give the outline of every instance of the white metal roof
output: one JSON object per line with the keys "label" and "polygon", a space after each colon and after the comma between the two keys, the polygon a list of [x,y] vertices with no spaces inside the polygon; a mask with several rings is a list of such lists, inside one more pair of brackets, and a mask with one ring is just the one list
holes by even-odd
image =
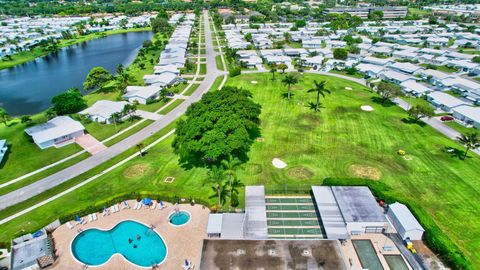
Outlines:
{"label": "white metal roof", "polygon": [[45,142],[64,136],[80,131],[85,129],[83,125],[79,122],[74,120],[67,116],[57,116],[46,123],[42,124],[29,128],[25,129],[25,132],[33,138],[35,142],[39,144]]}
{"label": "white metal roof", "polygon": [[220,234],[222,229],[222,222],[223,214],[209,214],[208,222],[207,227],[207,234]]}
{"label": "white metal roof", "polygon": [[369,188],[364,186],[334,186],[332,189],[333,193],[345,221],[346,222],[385,222],[386,219],[382,212]]}
{"label": "white metal roof", "polygon": [[480,123],[480,107],[474,107],[466,105],[461,105],[463,106],[459,106],[453,109],[452,110],[457,113],[463,115],[468,118],[477,123]]}
{"label": "white metal roof", "polygon": [[328,239],[348,239],[348,233],[346,227],[346,225],[341,212],[338,206],[334,196],[330,187],[326,186],[312,186],[312,190],[317,208],[320,214],[320,217]]}
{"label": "white metal roof", "polygon": [[423,227],[421,226],[417,220],[406,206],[403,204],[397,202],[390,205],[389,206],[389,210],[387,211],[391,211],[398,220],[401,226],[402,226],[405,231],[417,230],[424,231]]}
{"label": "white metal roof", "polygon": [[452,108],[460,105],[464,105],[469,104],[455,97],[443,92],[436,91],[429,94],[428,95],[429,97],[433,99],[436,103],[444,105],[450,108]]}
{"label": "white metal roof", "polygon": [[246,238],[251,239],[267,239],[268,237],[267,219],[266,214],[265,192],[263,186],[247,186],[245,190],[245,196],[246,222]]}
{"label": "white metal roof", "polygon": [[123,96],[124,98],[137,97],[147,99],[156,94],[160,91],[160,87],[156,86],[127,86],[126,91],[126,92]]}
{"label": "white metal roof", "polygon": [[96,115],[106,119],[109,119],[113,113],[121,112],[126,104],[128,103],[124,101],[118,101],[118,102],[106,100],[100,100],[96,102],[93,105],[86,109],[78,113],[80,114],[91,115]]}

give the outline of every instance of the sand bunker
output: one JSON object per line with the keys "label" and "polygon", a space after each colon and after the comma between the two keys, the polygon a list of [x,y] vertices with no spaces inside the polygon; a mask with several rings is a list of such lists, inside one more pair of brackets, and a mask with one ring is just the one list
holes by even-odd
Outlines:
{"label": "sand bunker", "polygon": [[282,169],[288,166],[287,165],[287,164],[281,160],[277,158],[274,158],[272,161],[272,165],[277,168]]}
{"label": "sand bunker", "polygon": [[346,90],[352,90],[352,88],[350,87],[345,87]]}
{"label": "sand bunker", "polygon": [[259,82],[255,81],[251,81],[252,84],[257,84]]}
{"label": "sand bunker", "polygon": [[367,105],[363,105],[362,107],[361,105],[361,109],[364,111],[370,112],[374,110],[371,106]]}

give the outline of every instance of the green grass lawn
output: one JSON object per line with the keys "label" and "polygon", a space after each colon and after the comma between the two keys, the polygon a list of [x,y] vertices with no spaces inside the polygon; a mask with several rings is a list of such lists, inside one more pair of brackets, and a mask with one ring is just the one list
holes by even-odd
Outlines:
{"label": "green grass lawn", "polygon": [[159,100],[155,102],[148,104],[139,104],[137,105],[137,109],[146,111],[150,112],[154,112],[161,108],[162,107],[171,100],[168,99],[166,100]]}
{"label": "green grass lawn", "polygon": [[139,124],[118,136],[109,140],[104,143],[104,145],[108,147],[115,144],[120,141],[132,135],[149,125],[155,121],[147,119]]}
{"label": "green grass lawn", "polygon": [[169,105],[158,113],[164,115],[166,114],[173,110],[175,108],[183,102],[184,102],[184,99],[177,99],[174,101]]}
{"label": "green grass lawn", "polygon": [[141,119],[134,119],[130,120],[128,119],[120,123],[114,124],[105,124],[96,122],[84,123],[83,124],[88,133],[90,134],[97,139],[97,140],[102,141],[108,138],[122,130],[138,122]]}
{"label": "green grass lawn", "polygon": [[[276,81],[271,81],[271,74],[245,74],[229,79],[227,84],[243,87],[252,91],[254,100],[262,105],[261,124],[261,141],[256,141],[250,150],[248,162],[238,170],[237,175],[246,185],[260,184],[272,189],[285,186],[321,185],[327,177],[345,178],[362,176],[374,178],[391,189],[388,194],[412,206],[416,213],[427,213],[419,217],[420,221],[431,220],[460,248],[474,265],[480,265],[479,243],[480,221],[475,216],[480,210],[480,158],[472,154],[464,161],[443,151],[445,147],[462,148],[430,127],[404,123],[403,119],[409,116],[397,106],[384,107],[372,101],[375,94],[365,87],[343,79],[312,74],[303,75],[299,84],[292,87],[293,95],[290,101],[283,97],[287,88],[280,83],[284,75],[278,73]],[[178,158],[172,151],[171,144],[173,135],[155,147],[143,158],[137,158],[75,191],[12,221],[0,226],[0,241],[5,242],[21,229],[30,231],[38,228],[61,216],[93,206],[99,206],[119,195],[137,192],[153,193],[168,196],[192,197],[212,203],[210,185],[206,183],[206,169],[186,169],[178,165]],[[333,92],[322,100],[321,112],[315,113],[308,104],[315,101],[315,94],[305,92],[312,87],[314,79],[327,81],[327,87]],[[281,170],[272,167],[271,162],[274,157],[280,158],[288,164],[287,169]],[[18,208],[0,211],[0,218],[28,206],[19,204]],[[374,109],[373,113],[359,110],[361,105],[371,105]],[[400,149],[404,149],[411,160],[407,160],[395,153]],[[176,179],[171,185],[162,181],[167,176],[172,176]],[[223,77],[218,77],[211,89],[217,89]],[[250,84],[252,80],[258,81],[257,85]],[[35,203],[35,198],[25,204]],[[348,86],[354,90],[344,90]]]}
{"label": "green grass lawn", "polygon": [[192,95],[199,86],[201,84],[192,84],[192,86],[184,93],[183,94],[184,96],[188,96]]}
{"label": "green grass lawn", "polygon": [[408,8],[408,14],[411,15],[418,15],[422,17],[429,16],[431,13],[431,11],[429,11],[417,8]]}
{"label": "green grass lawn", "polygon": [[287,45],[291,48],[302,48],[302,43],[300,42],[295,42],[291,41],[286,44]]}
{"label": "green grass lawn", "polygon": [[426,100],[422,98],[417,98],[409,96],[403,96],[405,97],[400,97],[404,100],[413,106],[418,105],[426,106],[430,106],[430,103]]}
{"label": "green grass lawn", "polygon": [[[82,148],[75,144],[71,144],[58,148],[52,147],[42,150],[36,144],[31,141],[31,137],[24,132],[24,129],[27,128],[27,124],[21,122],[17,119],[9,122],[9,126],[7,128],[4,124],[0,124],[0,138],[7,139],[8,151],[0,165],[0,183],[8,181],[45,166],[53,163],[69,156],[77,152],[82,150]],[[44,114],[38,114],[32,117],[33,121],[30,125],[46,122],[47,120]]]}
{"label": "green grass lawn", "polygon": [[217,55],[215,59],[216,61],[216,65],[217,69],[222,70],[224,70],[224,68],[223,64],[221,60],[221,56],[219,55]]}
{"label": "green grass lawn", "polygon": [[338,74],[351,77],[356,78],[360,78],[358,79],[364,78],[364,75],[360,73],[356,72],[358,73],[353,74],[349,74],[345,71],[341,70],[332,70],[328,72]]}
{"label": "green grass lawn", "polygon": [[472,49],[459,49],[459,51],[461,50],[462,53],[469,54],[480,55],[480,51],[478,50]]}
{"label": "green grass lawn", "polygon": [[[152,29],[148,27],[146,28],[139,28],[123,29],[106,31],[101,33],[94,33],[67,40],[60,40],[59,46],[60,48],[69,46],[88,41],[94,39],[99,38],[110,35],[119,34],[130,32],[149,31]],[[44,56],[49,54],[49,53],[38,47],[31,50],[17,53],[12,56],[12,60],[6,61],[0,61],[0,70],[7,68],[30,61],[34,60],[36,58]]]}
{"label": "green grass lawn", "polygon": [[450,127],[454,129],[463,134],[467,134],[470,133],[475,132],[479,133],[479,130],[472,127],[473,128],[469,128],[462,125],[454,121],[448,121],[443,123]]}
{"label": "green grass lawn", "polygon": [[[454,73],[458,71],[456,68],[443,65],[439,66],[434,66],[437,68],[435,68],[436,70],[448,73]],[[431,65],[425,64],[420,64],[420,66],[428,68]]]}
{"label": "green grass lawn", "polygon": [[200,67],[199,75],[205,75],[207,71],[207,68],[206,63],[202,63],[201,62]]}

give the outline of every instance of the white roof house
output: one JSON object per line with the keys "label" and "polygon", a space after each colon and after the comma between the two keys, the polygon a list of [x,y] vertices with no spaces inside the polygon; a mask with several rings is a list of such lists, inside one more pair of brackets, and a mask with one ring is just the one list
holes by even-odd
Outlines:
{"label": "white roof house", "polygon": [[422,67],[409,63],[396,62],[388,66],[392,69],[402,72],[410,74],[417,72],[422,69]]}
{"label": "white roof house", "polygon": [[370,77],[372,77],[376,78],[385,68],[385,67],[381,65],[377,65],[366,63],[361,63],[356,66],[356,68],[357,70],[362,73]]}
{"label": "white roof house", "polygon": [[463,105],[469,105],[468,103],[446,93],[445,93],[437,91],[429,94],[427,96],[428,101],[434,105],[436,107],[440,108],[446,112],[451,112],[453,108]]}
{"label": "white roof house", "polygon": [[419,83],[414,80],[408,80],[404,82],[403,82],[400,84],[404,92],[411,94],[418,97],[422,96],[429,93],[433,92],[434,90],[424,85]]}
{"label": "white roof house", "polygon": [[318,56],[310,57],[306,57],[304,58],[306,66],[318,66],[322,65],[324,59],[325,58],[319,55]]}
{"label": "white roof house", "polygon": [[387,216],[389,220],[392,224],[402,239],[403,240],[407,239],[414,240],[422,240],[423,233],[425,231],[414,216],[407,207],[403,204],[397,202],[392,204],[388,206]]}
{"label": "white roof house", "polygon": [[434,85],[441,84],[441,82],[445,79],[450,78],[454,78],[457,76],[443,72],[436,70],[430,69],[426,69],[424,70],[420,70],[416,73],[419,74],[423,79],[427,79]]}
{"label": "white roof house", "polygon": [[59,147],[73,140],[77,137],[84,135],[84,126],[80,122],[76,121],[71,118],[67,116],[58,116],[45,123],[30,128],[24,129],[26,133],[31,136],[35,143],[42,149],[44,149],[53,146]]}
{"label": "white roof house", "polygon": [[452,109],[453,115],[453,116],[467,125],[471,125],[478,129],[480,129],[480,107],[474,107],[466,105],[462,105]]}
{"label": "white roof house", "polygon": [[5,155],[8,149],[7,144],[5,139],[1,140],[0,141],[0,163],[2,162],[3,158]]}
{"label": "white roof house", "polygon": [[159,75],[163,73],[171,73],[177,76],[180,74],[180,71],[177,66],[172,64],[173,65],[155,66],[154,69],[154,73],[155,75]]}
{"label": "white roof house", "polygon": [[109,123],[112,116],[112,114],[121,112],[127,103],[128,102],[122,101],[118,101],[118,102],[106,100],[99,100],[91,106],[83,111],[79,112],[79,114],[86,115],[93,121],[100,122]]}
{"label": "white roof house", "polygon": [[326,239],[348,239],[349,237],[347,230],[346,224],[344,220],[340,209],[338,205],[332,190],[331,187],[325,186],[312,186],[312,191],[316,205],[318,206],[318,210],[322,219],[322,223],[326,234]]}
{"label": "white roof house", "polygon": [[152,75],[148,74],[149,75],[144,75],[143,80],[144,78],[144,83],[147,85],[153,85],[163,87],[171,85],[176,82],[177,76],[177,75],[167,72],[169,73],[165,72],[157,75],[155,74]]}
{"label": "white roof house", "polygon": [[387,59],[372,57],[367,56],[362,59],[361,62],[366,63],[372,64],[385,66],[386,65],[393,63],[394,62],[390,59]]}
{"label": "white roof house", "polygon": [[379,77],[385,80],[398,84],[400,84],[408,80],[415,80],[415,78],[413,76],[409,75],[392,70],[385,69],[379,76]]}
{"label": "white roof house", "polygon": [[161,89],[159,86],[152,85],[150,86],[127,86],[126,91],[126,92],[122,97],[132,103],[136,101],[140,103],[141,104],[146,104],[148,100],[157,98]]}

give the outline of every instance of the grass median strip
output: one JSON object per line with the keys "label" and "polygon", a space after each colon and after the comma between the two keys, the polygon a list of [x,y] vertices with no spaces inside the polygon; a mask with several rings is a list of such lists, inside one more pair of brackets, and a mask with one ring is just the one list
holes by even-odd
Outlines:
{"label": "grass median strip", "polygon": [[182,99],[177,99],[168,106],[159,112],[159,114],[165,115],[166,114],[167,114],[174,109],[183,102],[185,101]]}

